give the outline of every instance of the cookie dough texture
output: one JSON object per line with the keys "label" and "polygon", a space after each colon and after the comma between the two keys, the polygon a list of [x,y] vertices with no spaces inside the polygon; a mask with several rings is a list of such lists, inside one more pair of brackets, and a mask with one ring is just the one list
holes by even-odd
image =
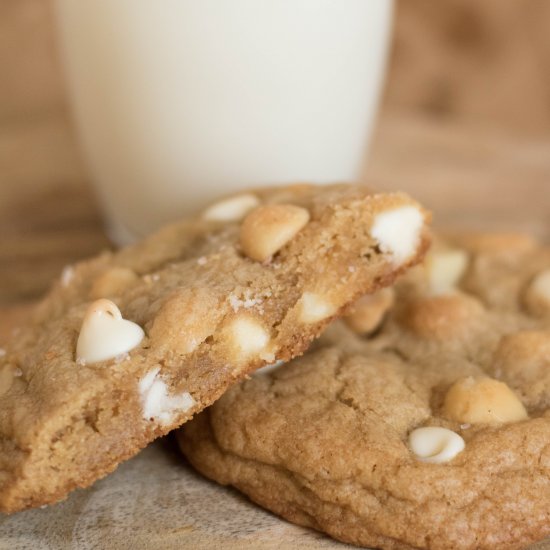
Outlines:
{"label": "cookie dough texture", "polygon": [[[419,261],[429,241],[425,224],[417,228],[416,242],[407,261],[398,265],[390,252],[382,252],[369,231],[378,214],[404,207],[417,209],[425,223],[427,215],[419,205],[403,194],[374,194],[361,187],[345,185],[325,186],[299,185],[251,192],[219,202],[195,218],[171,225],[142,242],[115,253],[106,253],[65,270],[60,280],[36,310],[31,324],[17,334],[0,359],[0,511],[11,512],[60,500],[73,488],[87,486],[113,469],[156,437],[162,436],[217,399],[232,384],[260,366],[301,354],[329,321],[341,313],[347,304],[363,293],[391,283],[399,272]],[[101,362],[86,364],[75,361],[75,349],[83,317],[91,301],[103,298],[115,302],[123,318],[139,325],[146,334],[139,345],[125,354]],[[241,248],[243,220],[258,207],[283,204],[306,211],[299,228],[294,226],[262,262],[250,258]],[[304,323],[304,298],[322,313]],[[259,222],[258,237],[266,237]]]}
{"label": "cookie dough texture", "polygon": [[[220,483],[233,485],[258,503],[289,520],[325,532],[338,539],[358,545],[387,549],[402,548],[465,549],[521,548],[550,534],[550,315],[539,307],[533,309],[525,298],[536,275],[550,267],[550,251],[524,236],[483,234],[461,235],[437,243],[426,262],[411,271],[395,285],[395,300],[371,336],[360,337],[337,320],[304,356],[233,387],[217,402],[178,432],[180,446],[192,464],[201,472]],[[462,436],[466,448],[451,460],[441,464],[424,463],[410,451],[407,440],[412,431],[423,426],[441,426]],[[441,292],[442,264],[432,256],[458,249],[469,258],[458,275],[455,263],[450,266],[454,287]],[[455,391],[444,405],[450,388],[469,380],[461,392],[470,400],[459,408]],[[486,385],[491,388],[493,414],[481,414]],[[438,284],[433,287],[432,265],[438,265]],[[456,420],[465,409],[475,421]],[[487,378],[500,381],[488,385]],[[468,394],[468,383],[476,390]]]}

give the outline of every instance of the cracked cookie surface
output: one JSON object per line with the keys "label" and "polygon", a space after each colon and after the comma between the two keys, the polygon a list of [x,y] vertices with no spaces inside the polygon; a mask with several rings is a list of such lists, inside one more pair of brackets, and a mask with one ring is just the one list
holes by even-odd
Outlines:
{"label": "cracked cookie surface", "polygon": [[424,264],[413,269],[394,286],[392,299],[360,301],[350,314],[356,317],[363,307],[376,310],[367,324],[334,322],[305,355],[269,371],[258,371],[252,378],[230,389],[221,399],[178,432],[179,445],[195,468],[218,482],[235,486],[256,502],[291,521],[320,530],[340,540],[369,547],[460,549],[521,548],[550,534],[550,309],[544,284],[536,283],[550,267],[550,250],[523,236],[495,234],[457,235],[437,242]]}
{"label": "cracked cookie surface", "polygon": [[[74,488],[87,486],[156,438],[179,426],[216,399],[231,385],[259,366],[300,355],[328,322],[360,294],[391,283],[397,274],[420,260],[428,244],[427,215],[415,201],[402,194],[376,194],[360,186],[344,185],[324,186],[298,185],[247,192],[219,201],[194,218],[167,227],[142,242],[115,253],[108,253],[66,269],[57,285],[35,311],[32,322],[10,342],[0,360],[0,510],[9,512],[57,501]],[[380,232],[379,216],[401,209],[417,212],[402,236],[409,243],[406,258],[397,257],[387,228],[376,238],[371,234],[374,227]]]}

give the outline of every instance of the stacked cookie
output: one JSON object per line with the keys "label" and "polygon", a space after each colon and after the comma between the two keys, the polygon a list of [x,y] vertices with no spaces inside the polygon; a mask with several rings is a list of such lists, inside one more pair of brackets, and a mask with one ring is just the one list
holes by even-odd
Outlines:
{"label": "stacked cookie", "polygon": [[261,369],[249,380],[233,388],[178,433],[181,449],[198,470],[218,482],[235,486],[259,504],[296,523],[321,530],[342,541],[376,548],[521,548],[550,534],[550,250],[521,235],[458,235],[435,243],[423,264],[411,270],[392,287],[355,302],[344,322],[336,321],[303,357],[268,371]]}
{"label": "stacked cookie", "polygon": [[421,259],[428,245],[427,215],[417,202],[402,194],[377,194],[361,187],[346,185],[324,186],[298,185],[245,193],[216,202],[194,218],[174,224],[138,244],[114,253],[108,253],[65,270],[59,282],[37,308],[30,324],[0,353],[0,511],[11,512],[62,500],[75,487],[84,487],[105,475],[152,440],[176,428],[221,396],[232,385],[260,366],[300,356],[325,326],[359,296],[392,283],[396,276]]}

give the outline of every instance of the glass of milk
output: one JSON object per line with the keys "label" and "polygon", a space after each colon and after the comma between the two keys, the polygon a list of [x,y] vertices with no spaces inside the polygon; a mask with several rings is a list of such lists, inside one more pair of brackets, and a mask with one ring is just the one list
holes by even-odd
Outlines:
{"label": "glass of milk", "polygon": [[162,224],[196,211],[215,197],[249,186],[271,185],[302,181],[327,182],[357,179],[363,166],[381,87],[390,31],[392,0],[56,0],[61,53],[68,82],[69,94],[83,151],[101,201],[111,237],[120,245],[144,235]]}

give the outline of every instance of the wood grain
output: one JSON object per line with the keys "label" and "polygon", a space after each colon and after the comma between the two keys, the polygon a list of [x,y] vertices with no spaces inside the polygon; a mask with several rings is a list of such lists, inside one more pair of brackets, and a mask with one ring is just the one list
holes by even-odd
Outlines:
{"label": "wood grain", "polygon": [[0,516],[0,550],[40,549],[45,550],[77,550],[110,549],[124,550],[179,549],[209,550],[221,548],[229,550],[322,549],[344,549],[353,547],[338,543],[318,533],[292,525],[261,509],[233,490],[219,486],[202,478],[185,464],[170,440],[156,442],[130,461],[122,465],[109,477],[96,483],[92,488],[75,492],[64,502],[52,507],[27,511],[11,516]]}

